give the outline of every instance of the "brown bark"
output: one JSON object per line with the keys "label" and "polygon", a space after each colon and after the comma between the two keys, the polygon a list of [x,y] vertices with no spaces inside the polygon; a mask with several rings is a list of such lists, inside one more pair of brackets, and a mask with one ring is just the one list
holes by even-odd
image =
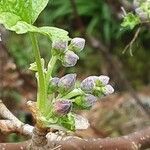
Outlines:
{"label": "brown bark", "polygon": [[[59,140],[56,140],[52,141],[52,140],[48,138],[48,142],[45,146],[41,144],[41,145],[38,146],[36,150],[48,150],[52,149],[67,150],[142,150],[148,148],[150,148],[150,127],[148,128],[134,133],[124,136],[115,138],[111,138],[99,139],[101,138],[95,139],[94,138],[88,139],[81,139],[77,137],[68,136]],[[10,150],[27,150],[29,145],[30,145],[31,141],[25,141],[27,142],[17,143],[1,143],[0,146],[1,149]],[[33,149],[34,149],[34,147],[30,148]]]}

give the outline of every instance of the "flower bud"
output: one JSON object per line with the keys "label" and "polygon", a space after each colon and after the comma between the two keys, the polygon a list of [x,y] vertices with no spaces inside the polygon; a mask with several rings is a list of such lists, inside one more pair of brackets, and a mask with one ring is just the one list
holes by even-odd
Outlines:
{"label": "flower bud", "polygon": [[92,94],[96,85],[96,80],[100,79],[96,76],[90,76],[88,77],[81,82],[81,88],[84,92]]}
{"label": "flower bud", "polygon": [[54,55],[59,53],[63,53],[67,50],[68,42],[66,41],[61,41],[63,40],[59,41],[54,41],[52,44],[52,52]]}
{"label": "flower bud", "polygon": [[79,58],[73,51],[69,51],[69,49],[64,55],[61,60],[64,67],[71,67],[76,65],[77,61]]}
{"label": "flower bud", "polygon": [[63,94],[66,93],[64,94],[68,93],[74,89],[76,80],[76,74],[68,74],[66,75],[60,79],[58,83],[59,91],[59,92]]}
{"label": "flower bud", "polygon": [[79,37],[72,39],[70,45],[69,46],[70,50],[78,52],[82,51],[85,45],[85,39],[81,38],[77,38]]}
{"label": "flower bud", "polygon": [[109,95],[113,93],[114,92],[114,88],[110,85],[109,84],[104,87],[104,91],[103,91],[105,95]]}
{"label": "flower bud", "polygon": [[74,99],[73,106],[74,109],[88,109],[92,107],[95,103],[97,100],[97,99],[94,95],[88,94],[84,94],[86,95],[79,96]]}
{"label": "flower bud", "polygon": [[59,100],[55,102],[54,105],[54,113],[61,116],[68,114],[71,110],[72,104],[72,102],[68,100]]}
{"label": "flower bud", "polygon": [[107,85],[109,81],[110,78],[107,76],[102,75],[98,77],[100,78],[99,79],[103,85]]}
{"label": "flower bud", "polygon": [[50,94],[54,92],[56,89],[57,91],[59,79],[58,77],[55,77],[53,78],[49,81],[48,92]]}
{"label": "flower bud", "polygon": [[97,100],[97,99],[94,95],[88,94],[87,93],[84,99],[84,105],[89,108],[93,106]]}

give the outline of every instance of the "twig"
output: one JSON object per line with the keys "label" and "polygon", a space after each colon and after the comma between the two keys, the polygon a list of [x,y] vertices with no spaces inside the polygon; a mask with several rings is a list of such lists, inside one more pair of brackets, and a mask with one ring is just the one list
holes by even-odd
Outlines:
{"label": "twig", "polygon": [[136,31],[136,32],[133,38],[130,42],[125,48],[122,53],[124,54],[129,47],[130,53],[130,55],[133,56],[132,49],[133,44],[137,38],[141,30],[140,26]]}
{"label": "twig", "polygon": [[27,124],[22,123],[21,121],[12,114],[2,102],[2,100],[0,100],[0,115],[3,119],[4,120],[0,120],[0,131],[4,133],[10,133],[14,132],[29,136],[31,137],[32,135],[33,126],[31,126]]}
{"label": "twig", "polygon": [[23,124],[23,123],[12,114],[3,103],[1,99],[0,102],[0,116],[4,119],[6,119],[14,122],[20,126]]}

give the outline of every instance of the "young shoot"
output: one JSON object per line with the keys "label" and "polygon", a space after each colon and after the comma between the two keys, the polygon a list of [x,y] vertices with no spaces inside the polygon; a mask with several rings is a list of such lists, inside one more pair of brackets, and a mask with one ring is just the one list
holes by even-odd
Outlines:
{"label": "young shoot", "polygon": [[[75,114],[75,110],[81,109],[80,110],[89,109],[102,97],[113,93],[114,91],[113,87],[109,83],[109,77],[103,75],[99,76],[91,76],[84,79],[77,87],[77,77],[76,73],[67,74],[62,77],[58,77],[57,74],[53,75],[53,69],[57,66],[57,62],[60,61],[63,67],[74,67],[79,59],[78,53],[84,49],[85,45],[85,39],[78,37],[72,39],[68,36],[68,32],[64,30],[58,28],[45,26],[46,27],[37,27],[32,24],[37,20],[38,16],[48,3],[48,0],[39,0],[38,3],[34,0],[23,0],[15,1],[15,8],[14,5],[14,1],[6,0],[0,0],[0,24],[3,24],[6,29],[12,31],[16,32],[18,34],[29,34],[31,40],[31,44],[35,60],[30,66],[30,70],[34,71],[37,81],[37,98],[35,107],[33,111],[36,112],[34,117],[39,128],[53,128],[57,129],[74,131],[77,129],[84,129],[88,128],[89,124],[87,120],[79,115]],[[47,50],[47,55],[51,50],[51,57],[49,60],[48,64],[45,64],[45,60],[41,56],[39,46],[39,42],[37,36],[39,34],[48,37],[52,44],[52,48]]]}

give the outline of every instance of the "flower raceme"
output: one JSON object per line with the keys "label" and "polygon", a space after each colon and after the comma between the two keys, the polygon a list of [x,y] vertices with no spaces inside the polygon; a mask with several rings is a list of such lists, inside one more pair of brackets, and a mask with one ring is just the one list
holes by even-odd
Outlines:
{"label": "flower raceme", "polygon": [[[109,77],[104,75],[98,76],[90,76],[86,78],[80,83],[76,84],[76,76],[78,76],[74,73],[69,73],[71,74],[67,74],[62,77],[53,77],[50,75],[51,76],[48,81],[47,92],[47,96],[50,102],[49,103],[50,105],[48,113],[44,116],[42,120],[45,122],[46,126],[49,126],[53,124],[58,125],[70,130],[74,130],[75,128],[76,117],[75,110],[88,110],[103,96],[108,95],[113,93],[114,91],[113,87],[109,84]],[[67,42],[60,40],[61,41],[56,41],[52,43],[52,57],[57,59],[61,61],[63,66],[67,67],[71,67],[74,66],[79,58],[77,54],[75,53],[82,51],[85,45],[85,40],[81,38],[73,38],[68,46],[68,40]],[[37,68],[36,63],[33,63],[30,68],[31,69],[37,72]],[[45,60],[41,58],[42,68],[47,71],[44,73],[48,73],[48,69],[45,69],[44,61]],[[51,70],[51,65],[49,65],[49,66]],[[53,61],[52,64],[54,64]]]}
{"label": "flower raceme", "polygon": [[[113,93],[114,91],[113,87],[109,84],[109,77],[107,76],[102,75],[100,76],[90,76],[85,79],[81,82],[80,87],[76,87],[76,74],[67,74],[61,78],[53,77],[55,78],[51,79],[51,84],[49,88],[49,89],[55,93],[57,92],[58,93],[58,97],[59,99],[56,98],[56,104],[53,106],[63,110],[64,109],[72,102],[72,106],[73,110],[78,109],[90,109],[95,103],[98,99],[99,98],[105,95],[108,95]],[[63,115],[65,115],[71,111],[71,109],[68,109]],[[66,100],[67,98],[67,102]]]}
{"label": "flower raceme", "polygon": [[52,44],[52,54],[58,57],[58,59],[63,63],[61,64],[65,67],[71,67],[75,66],[79,58],[77,54],[75,53],[78,52],[82,51],[85,45],[85,40],[82,38],[74,38],[75,39],[72,39],[69,46],[67,41],[61,41],[63,40],[58,41],[54,41]]}
{"label": "flower raceme", "polygon": [[102,75],[100,76],[90,76],[85,79],[81,82],[81,88],[84,92],[88,94],[92,94],[98,97],[100,97],[104,95],[108,95],[113,93],[114,91],[113,87],[111,85],[107,85],[109,81],[109,77],[107,76]]}

